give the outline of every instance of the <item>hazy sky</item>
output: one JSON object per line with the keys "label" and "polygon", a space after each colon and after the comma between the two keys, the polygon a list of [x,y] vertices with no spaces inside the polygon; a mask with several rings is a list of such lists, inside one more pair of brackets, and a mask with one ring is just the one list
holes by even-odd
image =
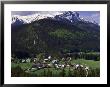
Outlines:
{"label": "hazy sky", "polygon": [[[85,19],[86,20],[92,21],[93,22],[94,21],[99,24],[100,24],[100,11],[77,11],[80,15],[80,17]],[[33,14],[37,14],[40,13],[38,14],[49,15],[47,14],[52,15],[56,15],[60,13],[63,13],[63,11],[12,11],[12,15],[17,15],[24,16]]]}
{"label": "hazy sky", "polygon": [[80,15],[82,17],[87,20],[94,21],[99,24],[100,24],[100,11],[77,11]]}

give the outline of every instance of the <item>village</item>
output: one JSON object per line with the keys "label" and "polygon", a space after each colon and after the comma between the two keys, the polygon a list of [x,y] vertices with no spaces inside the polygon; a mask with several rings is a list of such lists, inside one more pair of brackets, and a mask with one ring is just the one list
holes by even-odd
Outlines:
{"label": "village", "polygon": [[62,70],[67,69],[72,71],[76,71],[75,70],[81,73],[84,72],[84,75],[83,76],[87,77],[89,72],[91,69],[87,64],[83,63],[82,64],[80,63],[76,63],[72,62],[75,60],[70,56],[66,56],[61,58],[55,58],[50,55],[46,56],[48,57],[40,58],[32,58],[18,59],[12,58],[11,61],[13,63],[15,63],[19,65],[20,63],[24,64],[29,63],[31,63],[31,67],[27,68],[24,69],[24,71],[28,73],[29,72],[36,72],[43,69],[51,69],[52,68],[58,71],[58,70]]}

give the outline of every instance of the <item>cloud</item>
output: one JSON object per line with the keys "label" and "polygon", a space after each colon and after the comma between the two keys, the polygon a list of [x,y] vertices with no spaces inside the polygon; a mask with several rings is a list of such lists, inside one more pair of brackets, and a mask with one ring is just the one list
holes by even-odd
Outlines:
{"label": "cloud", "polygon": [[24,16],[34,14],[37,12],[33,11],[13,11],[12,10],[11,15],[17,15]]}
{"label": "cloud", "polygon": [[62,11],[12,11],[12,13],[11,11],[12,15],[18,15],[23,16],[35,14],[48,15],[53,15],[51,16],[57,15],[63,13]]}

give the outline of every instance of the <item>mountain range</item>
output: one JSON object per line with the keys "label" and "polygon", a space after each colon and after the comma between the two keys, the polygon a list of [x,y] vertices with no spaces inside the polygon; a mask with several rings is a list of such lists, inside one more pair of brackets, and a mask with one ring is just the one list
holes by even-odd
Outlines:
{"label": "mountain range", "polygon": [[[74,22],[81,21],[85,22],[84,21],[89,23],[91,21],[87,21],[82,18],[80,18],[79,13],[70,11],[67,11],[61,14],[60,12],[58,16],[58,14],[53,16],[53,15],[48,14],[48,15],[41,14],[43,15],[39,14],[35,14],[24,16],[16,15],[12,15],[12,25],[16,25],[15,26],[17,25],[28,24],[35,21],[46,18],[50,18],[58,20],[64,20],[64,19],[69,21],[73,23]],[[98,24],[95,22],[94,20],[94,24]]]}
{"label": "mountain range", "polygon": [[12,18],[11,28],[12,34],[11,39],[12,55],[14,55],[18,57],[26,57],[39,54],[40,53],[49,53],[53,55],[57,55],[61,53],[75,52],[84,51],[100,51],[100,27],[97,23],[93,23],[89,21],[85,21],[84,19],[80,18],[80,14],[78,12],[68,11],[63,12],[65,13],[54,15],[41,15],[37,14],[25,16],[13,15]]}

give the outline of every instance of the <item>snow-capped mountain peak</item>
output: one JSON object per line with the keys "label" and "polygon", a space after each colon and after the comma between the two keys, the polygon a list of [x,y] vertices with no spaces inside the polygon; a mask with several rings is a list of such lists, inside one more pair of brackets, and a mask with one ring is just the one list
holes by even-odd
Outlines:
{"label": "snow-capped mountain peak", "polygon": [[[80,17],[79,13],[74,11],[63,11],[65,12],[60,13],[62,12],[57,12],[57,13],[53,15],[51,14],[41,14],[39,13],[25,16],[16,15],[12,15],[12,25],[17,25],[28,24],[41,19],[47,18],[51,18],[55,20],[59,20],[65,22],[78,23],[80,21],[82,21],[86,23],[90,23],[90,21],[85,20],[84,18]],[[95,22],[93,23],[95,24],[97,23]],[[91,22],[92,23],[94,22]]]}
{"label": "snow-capped mountain peak", "polygon": [[12,18],[12,24],[15,25],[28,24],[37,20],[43,19],[49,17],[54,17],[51,15],[42,15],[38,14],[34,14],[32,15],[23,16],[17,15],[13,15]]}
{"label": "snow-capped mountain peak", "polygon": [[79,21],[81,21],[81,19],[78,12],[70,11],[65,11],[64,13],[60,15],[56,15],[55,18],[59,20],[63,20],[64,19],[69,21],[73,23]]}

